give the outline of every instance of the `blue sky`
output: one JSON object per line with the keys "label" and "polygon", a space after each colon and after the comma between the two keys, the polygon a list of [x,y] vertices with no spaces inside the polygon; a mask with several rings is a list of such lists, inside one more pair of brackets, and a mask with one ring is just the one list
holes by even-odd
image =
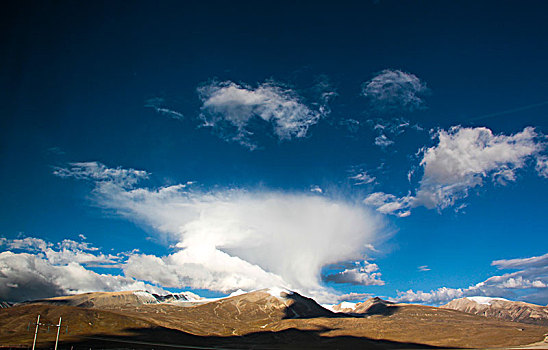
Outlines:
{"label": "blue sky", "polygon": [[14,4],[3,15],[1,68],[0,175],[0,299],[30,298],[92,290],[147,289],[155,292],[193,290],[206,297],[276,285],[291,288],[326,302],[377,295],[396,300],[437,304],[462,296],[485,295],[548,304],[547,199],[548,157],[546,147],[548,92],[546,4],[542,1],[418,2],[375,1],[334,4],[311,2],[241,3],[195,2],[59,4]]}

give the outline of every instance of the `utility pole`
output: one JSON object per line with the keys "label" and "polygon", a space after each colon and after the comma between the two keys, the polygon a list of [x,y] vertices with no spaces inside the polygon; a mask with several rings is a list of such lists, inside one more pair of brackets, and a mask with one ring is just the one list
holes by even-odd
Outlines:
{"label": "utility pole", "polygon": [[57,331],[57,335],[55,345],[55,350],[57,350],[57,348],[59,337],[60,330],[61,324],[61,316],[59,319],[59,322],[57,326],[58,330]]}
{"label": "utility pole", "polygon": [[[60,316],[58,324],[50,324],[40,323],[40,315],[38,315],[34,337],[33,343],[32,350],[35,350],[37,337],[40,325],[44,326],[48,326],[48,334],[49,332],[49,328],[50,326],[57,327],[57,333],[55,345],[55,350],[57,350],[58,343],[61,325],[61,321],[62,319]],[[30,324],[29,322],[29,326],[30,328]]]}
{"label": "utility pole", "polygon": [[40,322],[40,315],[38,315],[36,326],[35,334],[34,337],[32,350],[35,350],[35,347],[37,336],[40,323],[39,320]]}

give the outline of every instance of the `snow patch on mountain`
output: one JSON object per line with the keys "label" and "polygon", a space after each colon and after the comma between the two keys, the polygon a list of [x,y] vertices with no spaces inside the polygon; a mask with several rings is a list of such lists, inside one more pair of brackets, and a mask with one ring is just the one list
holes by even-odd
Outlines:
{"label": "snow patch on mountain", "polygon": [[140,301],[145,304],[153,304],[158,303],[158,301],[156,297],[150,293],[145,291],[134,291],[133,294],[138,297],[139,301]]}
{"label": "snow patch on mountain", "polygon": [[344,301],[340,303],[341,307],[341,308],[345,309],[346,308],[355,309],[357,303],[347,302],[348,301]]}
{"label": "snow patch on mountain", "polygon": [[294,294],[293,293],[293,292],[289,290],[277,287],[272,287],[274,288],[269,288],[264,291],[268,293],[269,294],[277,298],[284,298],[288,295]]}
{"label": "snow patch on mountain", "polygon": [[241,289],[239,289],[231,293],[228,297],[230,297],[242,295],[248,293],[248,292]]}
{"label": "snow patch on mountain", "polygon": [[466,297],[466,298],[475,302],[482,305],[491,305],[491,302],[495,300],[509,301],[507,299],[501,298],[489,297],[479,296],[475,296],[473,297]]}

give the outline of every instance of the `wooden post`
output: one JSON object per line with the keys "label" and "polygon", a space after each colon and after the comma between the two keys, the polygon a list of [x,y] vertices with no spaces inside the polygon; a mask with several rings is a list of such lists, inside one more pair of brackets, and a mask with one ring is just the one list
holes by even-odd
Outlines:
{"label": "wooden post", "polygon": [[37,336],[38,331],[40,322],[39,323],[40,319],[40,315],[38,315],[36,326],[35,334],[34,336],[33,345],[32,349],[35,350],[35,347]]}

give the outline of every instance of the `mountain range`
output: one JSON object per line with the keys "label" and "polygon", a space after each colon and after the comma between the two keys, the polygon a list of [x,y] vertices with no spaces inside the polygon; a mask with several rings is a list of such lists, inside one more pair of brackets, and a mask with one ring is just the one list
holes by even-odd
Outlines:
{"label": "mountain range", "polygon": [[456,299],[442,306],[444,308],[456,310],[483,316],[488,317],[512,321],[548,326],[548,306],[542,306],[524,302],[512,301],[501,298],[477,297],[466,297],[464,298]]}
{"label": "mountain range", "polygon": [[107,309],[125,307],[136,307],[148,304],[158,304],[162,303],[173,304],[181,306],[191,306],[209,301],[195,294],[190,292],[162,295],[154,294],[144,291],[123,291],[121,292],[97,292],[57,297],[35,300],[23,303],[24,304],[30,303],[33,304],[39,303],[46,304]]}
{"label": "mountain range", "polygon": [[[141,291],[106,293],[89,293],[31,301],[0,309],[0,345],[27,346],[32,343],[34,322],[40,313],[40,323],[55,325],[62,316],[61,347],[86,348],[170,348],[177,346],[212,348],[296,349],[307,348],[329,349],[334,348],[363,348],[374,349],[456,347],[467,348],[510,347],[536,343],[540,347],[548,330],[544,325],[522,323],[478,315],[446,308],[418,305],[394,303],[374,297],[360,303],[346,303],[322,306],[312,299],[291,291],[274,288],[255,291],[225,298],[205,299],[194,294],[182,293],[161,296]],[[54,332],[47,333],[44,326],[38,336],[38,347],[50,347],[54,338]]]}

